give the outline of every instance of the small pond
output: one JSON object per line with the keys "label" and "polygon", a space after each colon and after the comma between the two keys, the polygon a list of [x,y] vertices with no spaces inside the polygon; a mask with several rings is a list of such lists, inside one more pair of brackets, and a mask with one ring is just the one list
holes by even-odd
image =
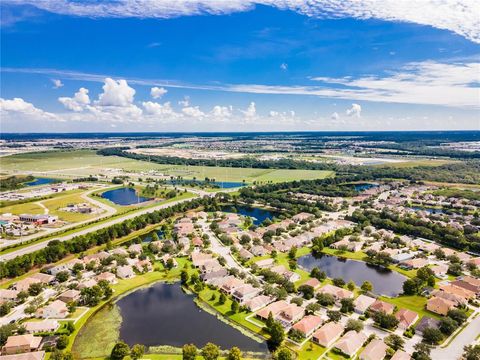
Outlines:
{"label": "small pond", "polygon": [[357,184],[353,184],[355,191],[361,192],[362,191],[368,190],[368,189],[377,187],[379,186],[378,184],[368,183],[359,183]]}
{"label": "small pond", "polygon": [[149,233],[143,237],[142,238],[142,242],[143,242],[147,243],[152,241],[152,237],[154,232],[157,234],[159,239],[161,239],[164,237],[164,233],[162,230],[158,229],[156,229],[156,230]]}
{"label": "small pond", "polygon": [[172,284],[158,283],[150,287],[138,290],[122,298],[117,302],[122,316],[122,323],[120,329],[120,338],[130,345],[138,343],[148,346],[161,345],[168,345],[180,347],[187,343],[192,343],[201,348],[208,342],[213,342],[225,350],[235,346],[245,351],[266,352],[267,348],[266,343],[260,343],[246,336],[237,330],[196,306],[193,295],[188,295],[183,292],[179,283]]}
{"label": "small pond", "polygon": [[326,273],[329,278],[341,278],[347,282],[351,280],[359,286],[365,281],[370,281],[373,285],[373,293],[388,296],[396,296],[402,292],[403,283],[406,279],[404,276],[396,272],[380,267],[370,265],[365,262],[339,258],[335,256],[326,255],[316,256],[309,254],[298,258],[298,265],[306,270],[311,271],[314,267],[318,267]]}
{"label": "small pond", "polygon": [[227,212],[234,212],[244,216],[248,216],[252,218],[254,225],[259,225],[266,219],[273,219],[277,214],[274,212],[265,209],[253,207],[243,206],[235,206],[237,207],[225,206],[227,207],[222,207],[222,211]]}
{"label": "small pond", "polygon": [[102,197],[109,200],[115,204],[123,206],[135,204],[151,200],[150,198],[139,196],[135,189],[127,187],[111,190],[102,193]]}
{"label": "small pond", "polygon": [[58,179],[50,178],[35,178],[34,180],[26,183],[24,185],[29,187],[32,186],[45,185],[59,182],[59,180]]}

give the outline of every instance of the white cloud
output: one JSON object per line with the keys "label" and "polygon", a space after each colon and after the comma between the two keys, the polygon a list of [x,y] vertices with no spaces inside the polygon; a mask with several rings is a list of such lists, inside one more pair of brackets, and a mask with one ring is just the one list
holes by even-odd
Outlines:
{"label": "white cloud", "polygon": [[242,111],[246,118],[254,118],[256,115],[256,106],[255,102],[251,102],[245,111]]}
{"label": "white cloud", "polygon": [[[159,86],[188,89],[245,93],[296,95],[302,95],[363,101],[449,106],[453,107],[474,108],[480,107],[478,96],[480,77],[480,62],[474,62],[442,63],[431,61],[409,63],[394,71],[387,71],[382,75],[366,75],[355,78],[350,77],[334,78],[318,76],[309,79],[318,82],[322,82],[322,86],[312,85],[274,85],[252,84],[225,84],[213,85],[180,83],[173,80],[141,79],[137,78],[128,79],[128,83],[145,86]],[[77,80],[104,82],[105,75],[84,73],[51,69],[30,69],[2,68],[2,72],[26,73],[52,75],[60,75],[66,78]],[[189,100],[188,97],[178,103],[184,107],[189,106]]]}
{"label": "white cloud", "polygon": [[165,116],[179,116],[175,112],[171,106],[170,102],[165,102],[167,103],[162,104],[155,102],[148,101],[146,102],[142,102],[142,104],[145,110],[146,114],[150,115]]}
{"label": "white cloud", "polygon": [[359,118],[361,115],[362,108],[361,107],[359,104],[353,103],[351,107],[351,108],[346,110],[346,114],[349,116],[354,116]]}
{"label": "white cloud", "polygon": [[151,90],[150,95],[151,93],[152,98],[157,99],[161,98],[164,95],[168,92],[165,88],[161,87],[152,87]]}
{"label": "white cloud", "polygon": [[53,88],[56,89],[57,89],[64,86],[64,85],[60,79],[51,79],[51,80],[53,84]]}
{"label": "white cloud", "polygon": [[101,106],[112,106],[125,107],[130,106],[133,102],[135,90],[129,86],[126,80],[122,79],[117,81],[110,78],[106,78],[104,86],[102,87],[104,92],[99,95],[99,100],[95,103]]}
{"label": "white cloud", "polygon": [[1,114],[0,118],[7,121],[12,120],[54,120],[61,121],[63,120],[54,114],[35,107],[32,103],[27,102],[21,98],[6,99],[0,98],[0,114]]}
{"label": "white cloud", "polygon": [[233,107],[231,106],[223,106],[217,105],[213,107],[211,112],[209,113],[215,118],[228,118],[232,116]]}
{"label": "white cloud", "polygon": [[384,0],[380,1],[374,0],[228,0],[123,0],[104,2],[84,2],[73,0],[42,1],[34,0],[2,0],[13,5],[28,4],[47,11],[60,14],[97,18],[102,17],[125,18],[131,17],[144,18],[167,18],[207,14],[214,15],[220,15],[249,10],[258,4],[272,6],[282,9],[292,10],[310,17],[332,19],[343,18],[374,19],[415,23],[452,31],[476,43],[480,43],[480,3],[476,0]]}
{"label": "white cloud", "polygon": [[288,65],[287,63],[283,63],[280,65],[280,69],[284,71],[288,70]]}
{"label": "white cloud", "polygon": [[339,114],[336,112],[335,112],[331,114],[331,119],[334,120],[338,120],[339,118]]}
{"label": "white cloud", "polygon": [[183,114],[184,114],[189,117],[194,118],[200,118],[205,116],[205,113],[200,110],[198,106],[191,106],[187,107],[184,107],[182,110]]}
{"label": "white cloud", "polygon": [[67,109],[78,112],[82,111],[85,109],[86,105],[90,104],[90,99],[88,94],[89,90],[85,88],[82,87],[75,93],[73,98],[67,97],[60,97],[58,98],[59,102],[63,104]]}
{"label": "white cloud", "polygon": [[188,107],[190,104],[190,100],[188,96],[185,96],[183,100],[178,101],[178,104],[184,107]]}

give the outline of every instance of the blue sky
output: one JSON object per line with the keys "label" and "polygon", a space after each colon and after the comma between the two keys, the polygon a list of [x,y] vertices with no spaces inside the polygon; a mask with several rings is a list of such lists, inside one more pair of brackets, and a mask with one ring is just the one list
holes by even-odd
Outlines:
{"label": "blue sky", "polygon": [[478,20],[470,14],[480,8],[478,3],[465,1],[463,13],[458,11],[457,2],[445,0],[445,8],[417,9],[422,15],[384,2],[381,9],[371,8],[367,1],[363,8],[345,7],[347,2],[318,1],[316,5],[294,6],[280,0],[273,6],[244,2],[197,1],[179,7],[180,2],[148,0],[150,8],[139,0],[106,1],[102,3],[65,0],[41,3],[27,0],[2,1],[0,102],[2,132],[66,131],[181,131],[310,130],[381,130],[480,129],[479,71],[480,41]]}

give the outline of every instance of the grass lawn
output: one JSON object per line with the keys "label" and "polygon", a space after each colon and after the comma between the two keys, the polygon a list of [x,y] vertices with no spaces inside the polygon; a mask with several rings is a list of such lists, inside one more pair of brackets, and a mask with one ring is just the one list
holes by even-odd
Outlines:
{"label": "grass lawn", "polygon": [[326,247],[322,249],[322,253],[339,257],[343,257],[349,259],[358,260],[362,260],[367,256],[364,252],[360,251],[356,252],[344,251],[339,250]]}
{"label": "grass lawn", "polygon": [[400,296],[393,298],[382,296],[379,298],[396,306],[400,309],[401,308],[405,308],[411,310],[415,312],[419,315],[419,318],[426,316],[432,317],[438,319],[440,318],[440,316],[425,309],[425,307],[427,302],[427,298],[420,296],[416,295],[410,296],[404,296],[400,295]]}
{"label": "grass lawn", "polygon": [[299,359],[311,360],[315,360],[317,359],[324,354],[327,349],[319,345],[312,342],[313,341],[309,341],[303,345],[300,349],[296,348],[293,349],[297,352],[298,358]]}
{"label": "grass lawn", "polygon": [[54,171],[58,170],[60,175],[74,177],[101,174],[105,168],[119,168],[129,171],[137,171],[156,170],[170,176],[181,176],[185,179],[191,179],[195,177],[200,180],[206,177],[220,181],[240,182],[244,179],[247,183],[258,182],[280,182],[304,179],[314,179],[323,178],[334,175],[332,171],[312,170],[266,169],[218,167],[173,165],[165,164],[160,164],[113,156],[99,156],[92,150],[74,150],[72,151],[55,151],[36,153],[17,154],[2,158],[2,168],[6,171],[23,171],[27,172],[32,170],[39,171]]}
{"label": "grass lawn", "polygon": [[62,220],[70,222],[78,222],[87,220],[99,216],[96,214],[83,214],[74,212],[70,212],[59,210],[66,207],[70,204],[75,204],[86,203],[86,200],[80,196],[80,194],[76,193],[69,195],[47,200],[40,202],[49,209],[49,214],[58,216]]}
{"label": "grass lawn", "polygon": [[331,359],[334,360],[342,360],[349,359],[349,357],[341,354],[336,353],[332,351],[329,351],[326,356]]}
{"label": "grass lawn", "polygon": [[25,214],[23,213],[34,214],[44,214],[44,209],[39,205],[32,202],[28,202],[28,203],[19,204],[2,207],[0,209],[1,213],[11,213],[16,215]]}

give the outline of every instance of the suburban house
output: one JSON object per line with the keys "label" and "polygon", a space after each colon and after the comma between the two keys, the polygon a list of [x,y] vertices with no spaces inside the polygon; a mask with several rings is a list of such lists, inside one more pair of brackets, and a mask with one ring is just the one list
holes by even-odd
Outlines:
{"label": "suburban house", "polygon": [[421,335],[426,328],[438,328],[440,324],[440,321],[436,319],[427,316],[423,316],[415,328],[416,333],[420,334]]}
{"label": "suburban house", "polygon": [[68,309],[66,305],[63,301],[59,300],[56,300],[41,309],[38,310],[38,314],[42,317],[46,319],[47,318],[63,318],[67,317],[69,313]]}
{"label": "suburban house", "polygon": [[386,355],[386,351],[388,347],[382,340],[377,339],[373,339],[365,348],[360,354],[359,358],[362,360],[383,360]]}
{"label": "suburban house", "polygon": [[20,291],[18,292],[24,291],[28,292],[29,288],[32,284],[41,283],[41,281],[35,278],[31,277],[27,277],[27,278],[21,280],[15,283],[13,287],[15,290]]}
{"label": "suburban house", "polygon": [[310,278],[301,285],[306,285],[310,286],[315,290],[321,286],[321,282],[318,279],[314,278]]}
{"label": "suburban house", "polygon": [[441,290],[435,290],[430,294],[435,297],[439,297],[456,303],[456,306],[460,306],[468,304],[468,299],[462,296],[458,295],[454,293],[448,292]]}
{"label": "suburban house", "polygon": [[19,292],[18,290],[4,289],[0,289],[0,304],[6,302],[12,302],[16,300]]}
{"label": "suburban house", "polygon": [[30,352],[35,351],[39,348],[42,338],[34,336],[30,334],[21,335],[9,336],[6,343],[2,349],[2,354],[7,355]]}
{"label": "suburban house", "polygon": [[341,335],[344,329],[343,326],[339,323],[332,322],[328,322],[315,332],[312,339],[316,343],[327,348],[331,346]]}
{"label": "suburban house", "polygon": [[99,282],[103,280],[107,281],[110,284],[115,284],[117,283],[117,279],[115,275],[112,273],[108,272],[104,272],[96,276],[96,281]]}
{"label": "suburban house", "polygon": [[394,305],[391,304],[377,299],[369,308],[370,311],[377,312],[383,312],[387,314],[391,314],[393,313],[395,308]]}
{"label": "suburban house", "polygon": [[426,309],[440,315],[446,315],[450,309],[454,308],[456,304],[455,302],[443,298],[435,297],[431,297],[427,302]]}
{"label": "suburban house", "polygon": [[359,314],[363,314],[376,300],[375,298],[361,294],[355,299],[354,304],[354,311]]}
{"label": "suburban house", "polygon": [[340,340],[333,346],[337,349],[343,353],[351,357],[362,347],[363,343],[367,340],[367,336],[362,333],[358,333],[352,329],[345,334],[340,338]]}
{"label": "suburban house", "polygon": [[394,354],[390,360],[410,360],[411,358],[411,356],[409,354],[402,350],[397,350]]}
{"label": "suburban house", "polygon": [[353,298],[353,292],[350,291],[336,286],[335,285],[327,284],[318,290],[319,293],[324,293],[332,295],[335,299],[338,302],[346,298]]}
{"label": "suburban house", "polygon": [[406,329],[413,325],[418,319],[418,314],[410,310],[406,309],[400,309],[396,314],[395,312],[395,316],[399,322],[398,326],[403,329]]}
{"label": "suburban house", "polygon": [[476,296],[480,296],[480,280],[470,276],[464,276],[460,278],[457,278],[457,280],[451,282],[452,285],[465,289],[474,293],[475,293]]}
{"label": "suburban house", "polygon": [[245,301],[244,305],[250,310],[248,311],[254,312],[262,308],[272,302],[273,298],[270,297],[265,295],[258,295],[246,301]]}
{"label": "suburban house", "polygon": [[260,288],[256,288],[249,284],[245,284],[245,285],[235,289],[232,294],[233,298],[243,306],[244,302],[256,296],[260,293],[262,289]]}
{"label": "suburban house", "polygon": [[307,315],[295,324],[292,328],[299,331],[306,337],[308,337],[313,334],[314,331],[320,326],[321,326],[324,321],[320,316],[312,315]]}
{"label": "suburban house", "polygon": [[117,276],[121,279],[127,279],[135,277],[135,274],[133,270],[132,266],[128,265],[123,265],[125,266],[119,266],[117,269]]}
{"label": "suburban house", "polygon": [[40,332],[52,332],[56,331],[59,327],[60,325],[58,321],[49,319],[44,319],[46,320],[38,321],[33,321],[25,322],[24,325],[27,332],[32,334]]}
{"label": "suburban house", "polygon": [[299,306],[295,304],[289,304],[284,308],[282,309],[276,319],[280,321],[284,326],[288,326],[294,323],[299,320],[304,316],[305,310],[304,308]]}
{"label": "suburban house", "polygon": [[427,259],[421,258],[414,258],[416,259],[412,259],[402,262],[400,266],[406,269],[417,269],[425,266],[428,265],[429,261]]}
{"label": "suburban house", "polygon": [[58,299],[68,304],[70,302],[75,302],[79,300],[80,296],[80,291],[72,289],[68,290],[66,290],[66,291],[59,295]]}
{"label": "suburban house", "polygon": [[43,360],[45,357],[45,351],[33,351],[35,352],[22,353],[20,354],[4,355],[0,357],[3,360]]}
{"label": "suburban house", "polygon": [[315,216],[312,214],[304,212],[300,212],[302,213],[297,214],[292,217],[292,220],[296,223],[304,222],[314,218]]}
{"label": "suburban house", "polygon": [[264,320],[268,319],[270,312],[274,318],[279,314],[281,310],[285,308],[290,305],[286,302],[287,301],[281,300],[270,304],[264,308],[258,311],[257,310],[256,316],[263,320]]}

